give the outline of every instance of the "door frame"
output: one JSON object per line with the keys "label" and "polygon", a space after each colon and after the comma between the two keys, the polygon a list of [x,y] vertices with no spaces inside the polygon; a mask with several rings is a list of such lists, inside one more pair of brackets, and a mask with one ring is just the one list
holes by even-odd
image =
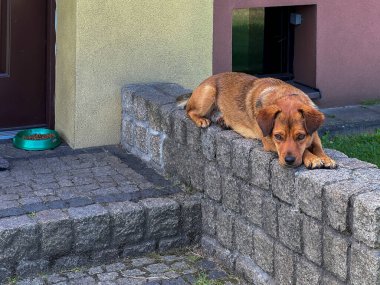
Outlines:
{"label": "door frame", "polygon": [[56,16],[56,0],[47,0],[47,38],[46,47],[46,95],[46,123],[48,128],[54,129],[55,123],[55,68],[56,54],[55,50],[56,42],[56,32],[55,28]]}

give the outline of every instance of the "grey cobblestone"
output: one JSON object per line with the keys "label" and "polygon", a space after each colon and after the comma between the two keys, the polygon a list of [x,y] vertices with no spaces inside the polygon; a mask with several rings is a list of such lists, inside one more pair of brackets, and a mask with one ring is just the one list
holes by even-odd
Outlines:
{"label": "grey cobblestone", "polygon": [[321,265],[322,263],[322,239],[323,241],[322,232],[322,226],[315,220],[311,218],[304,215],[303,220],[302,232],[304,248],[304,253],[305,257],[316,264]]}
{"label": "grey cobblestone", "polygon": [[141,285],[154,284],[173,284],[177,285],[182,284],[188,285],[193,284],[205,277],[211,282],[215,282],[215,284],[241,284],[238,278],[230,274],[216,263],[211,260],[204,258],[196,248],[191,251],[185,251],[185,250],[173,252],[169,255],[161,255],[155,254],[133,258],[120,259],[113,263],[108,263],[94,267],[82,267],[79,265],[73,270],[60,270],[43,275],[37,278],[34,277],[23,279],[20,276],[16,284],[42,284],[46,285],[61,284],[120,284],[124,285],[141,284]]}

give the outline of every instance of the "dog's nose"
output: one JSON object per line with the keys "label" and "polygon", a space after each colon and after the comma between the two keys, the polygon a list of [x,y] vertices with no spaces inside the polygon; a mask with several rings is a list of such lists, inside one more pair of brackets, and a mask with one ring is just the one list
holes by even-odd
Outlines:
{"label": "dog's nose", "polygon": [[295,162],[296,158],[293,156],[286,156],[285,159],[285,161],[287,165],[291,165]]}

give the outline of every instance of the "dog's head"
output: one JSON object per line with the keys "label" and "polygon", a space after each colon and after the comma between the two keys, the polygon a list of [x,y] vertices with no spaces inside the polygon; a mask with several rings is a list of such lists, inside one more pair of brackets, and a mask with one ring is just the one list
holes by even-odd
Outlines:
{"label": "dog's head", "polygon": [[303,153],[307,148],[311,146],[314,132],[320,127],[324,120],[324,114],[314,108],[299,102],[283,102],[285,103],[274,104],[264,108],[259,111],[256,118],[264,137],[270,136],[277,149],[280,165],[287,166],[296,167],[302,164]]}

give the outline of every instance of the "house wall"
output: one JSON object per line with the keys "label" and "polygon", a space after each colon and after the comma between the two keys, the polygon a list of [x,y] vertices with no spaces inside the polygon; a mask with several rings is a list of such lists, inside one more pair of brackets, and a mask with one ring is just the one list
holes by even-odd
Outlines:
{"label": "house wall", "polygon": [[72,147],[77,148],[100,145],[115,144],[120,143],[121,115],[120,88],[127,83],[144,82],[175,82],[189,88],[193,88],[212,73],[213,0],[182,0],[170,1],[148,0],[105,0],[100,2],[84,0],[57,0],[57,32],[56,127]]}
{"label": "house wall", "polygon": [[340,106],[360,103],[362,99],[380,98],[380,92],[377,84],[380,67],[380,36],[378,12],[380,8],[380,2],[376,0],[361,1],[351,0],[274,0],[270,1],[260,0],[226,0],[222,1],[215,1],[214,12],[214,40],[213,69],[214,73],[231,70],[232,66],[232,10],[236,8],[302,5],[317,5],[316,50],[316,87],[322,91],[322,98],[318,103],[321,107],[334,106]]}

